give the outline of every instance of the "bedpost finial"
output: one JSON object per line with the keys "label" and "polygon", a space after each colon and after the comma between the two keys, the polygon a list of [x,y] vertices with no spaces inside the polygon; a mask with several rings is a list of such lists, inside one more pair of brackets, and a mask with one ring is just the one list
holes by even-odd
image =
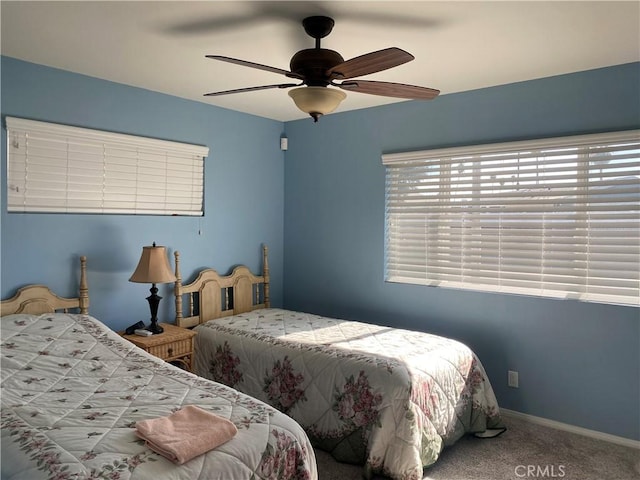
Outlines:
{"label": "bedpost finial", "polygon": [[266,244],[263,244],[263,277],[264,283],[263,287],[264,303],[266,308],[270,308],[270,279],[268,259],[268,248]]}
{"label": "bedpost finial", "polygon": [[175,267],[175,275],[176,279],[174,285],[175,307],[176,310],[175,315],[175,323],[177,326],[181,326],[182,316],[182,308],[181,275],[179,265],[180,259],[179,261],[180,254],[178,250],[174,251]]}
{"label": "bedpost finial", "polygon": [[267,276],[269,275],[268,254],[268,248],[266,244],[263,244],[263,275]]}
{"label": "bedpost finial", "polygon": [[88,314],[89,304],[88,286],[87,281],[86,269],[87,257],[83,254],[80,258],[80,272],[79,295],[79,309],[81,314]]}
{"label": "bedpost finial", "polygon": [[176,284],[179,285],[181,280],[180,267],[179,269],[180,258],[179,260],[180,255],[179,251],[175,251],[174,253],[175,263],[175,270]]}

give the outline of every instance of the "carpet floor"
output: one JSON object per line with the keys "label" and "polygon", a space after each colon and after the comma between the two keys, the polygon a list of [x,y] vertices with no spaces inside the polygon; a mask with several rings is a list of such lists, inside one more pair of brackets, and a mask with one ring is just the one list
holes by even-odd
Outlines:
{"label": "carpet floor", "polygon": [[[509,416],[503,418],[508,430],[499,437],[491,439],[480,439],[472,437],[465,437],[451,447],[444,450],[436,463],[424,470],[423,480],[514,480],[551,479],[574,480],[640,480],[640,450],[618,445],[584,436],[547,427]],[[362,480],[362,467],[335,462],[327,453],[316,450],[319,473],[319,480]],[[381,480],[387,478],[376,476],[374,480]]]}

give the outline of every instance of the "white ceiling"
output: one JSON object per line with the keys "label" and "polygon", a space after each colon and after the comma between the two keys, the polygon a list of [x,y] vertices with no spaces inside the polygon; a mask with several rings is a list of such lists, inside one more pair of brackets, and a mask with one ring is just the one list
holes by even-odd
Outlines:
{"label": "white ceiling", "polygon": [[[394,45],[413,54],[416,60],[365,78],[419,85],[442,90],[440,95],[637,61],[640,61],[640,1],[613,2],[575,1],[492,2],[424,1],[401,2],[355,1],[262,2],[176,1],[38,2],[1,0],[1,53],[7,56],[282,121],[306,117],[295,107],[286,90],[277,89],[215,97],[202,97],[205,92],[289,82],[285,76],[205,58],[207,54],[224,55],[289,70],[289,58],[298,50],[314,47],[314,40],[305,34],[300,21],[309,15],[326,15],[335,19],[334,31],[322,41],[322,47],[336,50],[346,59]],[[399,100],[350,92],[337,111],[359,109]],[[602,85],[603,90],[616,85]]]}

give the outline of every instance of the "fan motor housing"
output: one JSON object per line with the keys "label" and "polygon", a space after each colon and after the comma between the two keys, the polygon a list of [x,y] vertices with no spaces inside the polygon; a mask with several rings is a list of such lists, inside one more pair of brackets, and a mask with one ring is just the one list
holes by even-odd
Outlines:
{"label": "fan motor housing", "polygon": [[313,49],[305,49],[298,52],[293,56],[290,62],[290,70],[295,73],[300,75],[305,79],[305,83],[310,86],[327,86],[331,80],[326,74],[327,70],[339,64],[344,62],[343,57],[337,52],[333,50],[321,48],[315,48]]}

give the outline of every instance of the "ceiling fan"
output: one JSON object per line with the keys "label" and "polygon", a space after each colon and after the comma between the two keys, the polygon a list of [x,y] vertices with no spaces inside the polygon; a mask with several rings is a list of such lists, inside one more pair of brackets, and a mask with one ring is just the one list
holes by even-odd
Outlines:
{"label": "ceiling fan", "polygon": [[320,47],[320,40],[328,35],[333,29],[334,19],[324,16],[309,16],[302,21],[305,32],[315,40],[315,48],[299,50],[291,59],[289,71],[278,68],[220,55],[205,55],[208,58],[280,74],[299,81],[299,83],[285,83],[235,89],[209,93],[204,96],[216,96],[269,89],[299,87],[289,92],[298,108],[312,117],[316,123],[320,116],[332,112],[347,95],[341,90],[398,98],[427,100],[435,98],[440,92],[436,89],[399,83],[377,81],[359,80],[353,78],[375,73],[404,64],[414,59],[413,55],[397,47],[392,47],[358,56],[346,61],[338,52]]}

